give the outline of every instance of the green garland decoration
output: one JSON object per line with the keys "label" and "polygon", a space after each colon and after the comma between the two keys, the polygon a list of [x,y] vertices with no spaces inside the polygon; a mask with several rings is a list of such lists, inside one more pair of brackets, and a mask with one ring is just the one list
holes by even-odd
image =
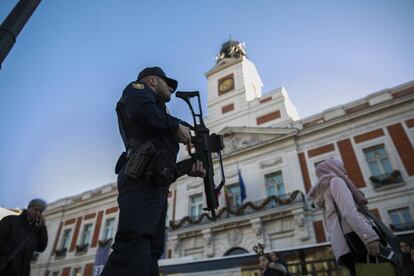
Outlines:
{"label": "green garland decoration", "polygon": [[370,179],[373,183],[378,185],[379,186],[396,183],[399,181],[401,181],[401,174],[399,170],[394,170],[393,172],[388,175],[380,176],[371,176]]}
{"label": "green garland decoration", "polygon": [[[249,201],[243,204],[239,209],[233,210],[227,206],[221,209],[217,212],[216,217],[219,218],[225,213],[230,214],[235,216],[239,216],[244,214],[244,210],[249,207],[255,211],[260,211],[264,209],[269,203],[274,202],[283,205],[289,204],[295,200],[298,195],[301,195],[304,202],[304,195],[300,190],[296,190],[290,194],[289,198],[283,199],[275,195],[267,197],[260,205],[256,205]],[[175,230],[181,227],[185,222],[192,225],[201,223],[205,218],[210,221],[216,221],[208,213],[204,213],[196,219],[192,219],[189,215],[183,218],[177,223],[173,221],[169,221],[170,230]]]}

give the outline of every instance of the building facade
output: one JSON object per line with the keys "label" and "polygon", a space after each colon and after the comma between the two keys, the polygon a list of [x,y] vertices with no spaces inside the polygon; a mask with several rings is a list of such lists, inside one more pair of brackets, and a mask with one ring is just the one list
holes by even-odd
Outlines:
{"label": "building facade", "polygon": [[[257,275],[257,266],[252,248],[258,243],[265,244],[265,251],[284,251],[293,274],[316,271],[336,271],[323,218],[321,211],[312,209],[303,197],[316,181],[314,169],[319,162],[332,157],[342,160],[352,180],[369,199],[369,208],[396,232],[414,230],[414,81],[370,94],[361,99],[334,107],[309,117],[301,119],[283,87],[262,95],[262,81],[253,63],[247,58],[243,45],[235,41],[229,41],[224,44],[218,56],[216,65],[206,73],[208,84],[208,114],[205,121],[210,130],[224,136],[223,158],[226,180],[225,186],[219,198],[220,204],[217,220],[213,221],[202,213],[205,205],[203,180],[183,176],[171,186],[169,198],[167,242],[164,259],[160,261],[160,270],[167,275],[192,275],[201,271],[206,275]],[[95,266],[109,250],[117,226],[116,184],[111,184],[73,197],[60,200],[49,205],[46,215],[50,238],[48,248],[33,264],[33,275],[92,275]],[[242,202],[241,180],[245,185],[246,197]],[[183,150],[179,158],[185,158],[187,154]],[[218,176],[218,162],[215,158],[215,168]],[[209,260],[215,260],[208,265],[202,265]],[[247,258],[245,262],[237,262],[243,258]]]}

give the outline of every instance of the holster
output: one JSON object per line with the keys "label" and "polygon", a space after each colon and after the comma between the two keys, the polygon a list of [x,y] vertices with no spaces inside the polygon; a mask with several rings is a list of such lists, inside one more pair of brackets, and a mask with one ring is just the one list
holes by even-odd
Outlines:
{"label": "holster", "polygon": [[146,173],[156,154],[156,149],[154,146],[153,141],[148,141],[138,146],[136,145],[131,145],[128,147],[126,168],[125,169],[125,174],[134,179],[138,180]]}

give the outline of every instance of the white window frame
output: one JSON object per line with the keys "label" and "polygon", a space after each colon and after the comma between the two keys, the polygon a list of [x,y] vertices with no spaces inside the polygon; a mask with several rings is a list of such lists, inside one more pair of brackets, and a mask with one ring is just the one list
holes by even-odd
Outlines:
{"label": "white window frame", "polygon": [[[257,167],[258,172],[257,177],[259,177],[256,181],[257,185],[261,187],[265,187],[265,189],[261,189],[258,193],[259,197],[261,197],[256,200],[261,200],[267,198],[268,196],[266,188],[265,175],[271,174],[278,171],[282,172],[283,181],[285,189],[285,193],[288,193],[295,189],[295,184],[302,188],[302,185],[297,184],[295,180],[291,180],[291,171],[295,174],[295,167],[293,170],[287,166],[287,162],[290,161],[288,156],[284,153],[279,153],[275,158],[274,154],[272,155],[267,155],[262,158],[257,158],[253,161],[257,164],[262,161],[270,160],[276,158],[282,158],[282,162],[275,164],[271,166],[267,166],[263,168]],[[289,181],[293,181],[295,183],[290,183]]]}
{"label": "white window frame", "polygon": [[408,213],[410,214],[411,218],[411,222],[414,222],[414,217],[412,213],[412,210],[409,205],[404,205],[399,207],[387,209],[387,212],[388,218],[391,224],[393,224],[391,217],[391,212],[403,209],[408,209]]}
{"label": "white window frame", "polygon": [[[364,156],[365,158],[365,162],[368,167],[369,172],[370,170],[371,176],[380,176],[378,175],[373,175],[369,165],[369,161],[367,159],[366,154],[366,150],[376,148],[380,148],[378,147],[382,146],[385,152],[385,156],[390,164],[392,171],[388,173],[390,173],[395,170],[390,160],[389,154],[388,152],[385,144],[378,144],[371,147],[367,147],[363,149]],[[375,161],[378,165],[381,172],[380,171],[380,175],[386,174],[387,172],[386,173],[385,169],[379,159],[375,159]]]}
{"label": "white window frame", "polygon": [[75,274],[75,270],[78,269],[79,270],[78,273],[80,273],[81,276],[82,276],[82,267],[74,267],[71,274],[73,275],[71,276],[78,276]]}
{"label": "white window frame", "polygon": [[[197,219],[199,216],[203,214],[203,209],[204,203],[203,194],[201,193],[195,193],[189,196],[189,213],[188,211],[189,217],[191,217],[193,219]],[[191,211],[193,206],[196,206],[196,209],[199,210],[200,213],[195,216],[192,215]],[[201,199],[201,201],[197,203],[199,204],[193,205],[192,203],[192,199],[196,197],[200,197]],[[198,207],[201,206],[201,208]]]}
{"label": "white window frame", "polygon": [[[374,187],[370,179],[372,175],[364,153],[364,149],[378,145],[383,144],[388,155],[389,160],[391,164],[392,168],[403,168],[403,164],[399,162],[399,157],[397,157],[397,152],[395,147],[389,136],[387,131],[384,128],[383,130],[386,135],[372,139],[359,143],[355,143],[353,136],[351,139],[357,159],[360,165],[360,169],[362,173],[365,182],[368,188],[374,191]],[[404,169],[400,170],[403,181],[407,176]],[[354,137],[360,134],[353,134]]]}
{"label": "white window frame", "polygon": [[405,119],[400,123],[403,125],[403,128],[407,135],[409,140],[413,146],[414,144],[414,127],[408,127],[405,121],[407,120],[407,118]]}
{"label": "white window frame", "polygon": [[[284,194],[287,194],[286,187],[285,178],[283,172],[283,170],[278,170],[267,173],[263,176],[264,180],[264,184],[267,197],[271,196],[268,193],[268,184],[266,182],[266,178],[267,176],[275,174],[280,173],[282,180],[282,182],[284,190]],[[277,194],[276,196],[278,196]]]}
{"label": "white window frame", "polygon": [[[67,227],[63,229],[62,230],[62,235],[60,239],[58,250],[60,250],[64,249],[69,250],[71,243],[71,242],[73,238],[73,227]],[[68,231],[66,230],[70,230],[70,233],[68,237],[68,245],[65,249],[64,244],[64,239],[63,241],[65,231]]]}
{"label": "white window frame", "polygon": [[114,239],[115,234],[117,230],[117,216],[115,215],[111,215],[113,216],[108,216],[104,218],[102,225],[103,225],[101,232],[100,239],[101,241],[105,241],[109,240],[105,238],[106,222],[106,221],[110,219],[114,219],[114,226],[113,231],[110,238]]}
{"label": "white window frame", "polygon": [[[412,203],[410,202],[401,202],[403,203],[393,204],[384,208],[383,209],[386,216],[385,216],[388,223],[389,224],[387,225],[392,224],[391,218],[389,214],[389,211],[400,209],[408,207],[412,218],[414,221],[414,208]],[[377,207],[381,214],[381,207],[379,206]],[[383,215],[382,218],[384,217]]]}
{"label": "white window frame", "polygon": [[[239,186],[239,190],[240,188],[240,183],[238,182],[234,182],[230,184],[224,186],[223,189],[227,189],[232,186]],[[243,202],[241,200],[241,189],[240,191],[240,195],[239,193],[240,199],[240,205],[233,206],[233,205],[229,207],[236,208],[240,208],[243,204]],[[224,197],[226,197],[226,191],[223,190]],[[226,206],[227,206],[227,202],[226,202]],[[226,198],[225,200],[226,201]]]}
{"label": "white window frame", "polygon": [[[86,220],[85,223],[83,223],[81,228],[82,230],[80,237],[80,238],[77,245],[80,246],[88,245],[89,247],[91,244],[91,243],[93,236],[93,231],[95,223],[89,220]],[[85,226],[88,226],[86,225],[90,225],[90,229],[91,229],[88,241],[87,243],[83,243],[84,236],[85,232]]]}

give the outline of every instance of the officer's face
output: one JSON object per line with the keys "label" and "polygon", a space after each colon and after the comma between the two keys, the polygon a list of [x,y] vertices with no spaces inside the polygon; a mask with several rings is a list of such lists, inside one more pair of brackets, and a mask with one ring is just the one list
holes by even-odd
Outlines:
{"label": "officer's face", "polygon": [[167,82],[163,79],[159,77],[157,77],[157,83],[155,88],[155,92],[166,102],[169,102],[171,98],[171,96],[173,89],[168,86]]}

